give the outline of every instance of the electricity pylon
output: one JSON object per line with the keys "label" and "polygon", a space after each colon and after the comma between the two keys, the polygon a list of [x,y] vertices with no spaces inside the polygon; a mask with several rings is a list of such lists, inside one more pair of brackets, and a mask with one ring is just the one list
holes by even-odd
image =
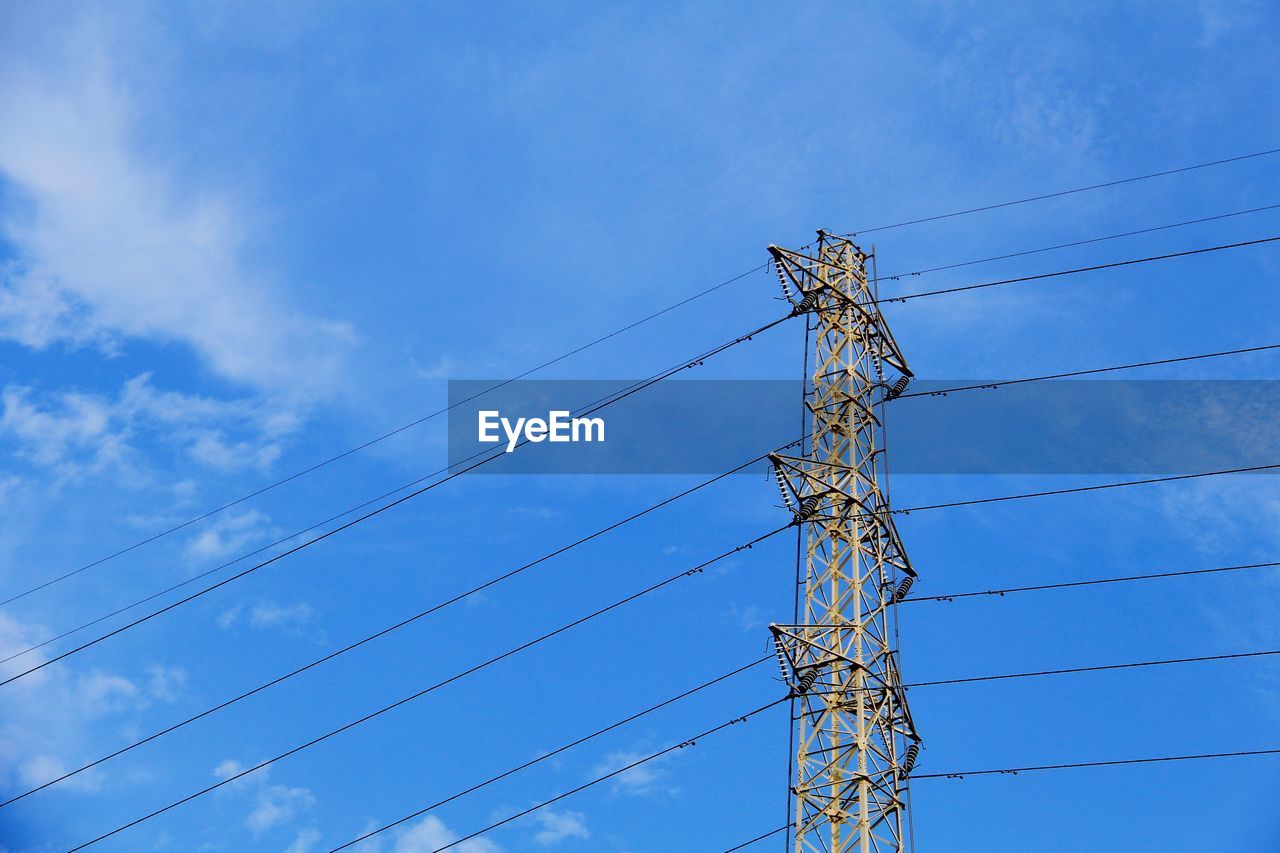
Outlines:
{"label": "electricity pylon", "polygon": [[[881,314],[867,270],[868,255],[850,240],[818,231],[818,241],[801,252],[769,246],[779,280],[796,313],[811,314],[810,327],[816,339],[811,389],[805,398],[813,427],[805,456],[770,456],[784,499],[806,536],[804,594],[797,625],[770,625],[782,668],[795,700],[796,752],[794,835],[796,853],[903,851],[906,780],[921,748],[900,681],[893,605],[905,595],[915,577],[892,519],[880,476],[883,460],[883,424],[876,414],[877,403],[900,395],[912,375]],[[895,373],[892,385],[885,377],[886,366]]]}

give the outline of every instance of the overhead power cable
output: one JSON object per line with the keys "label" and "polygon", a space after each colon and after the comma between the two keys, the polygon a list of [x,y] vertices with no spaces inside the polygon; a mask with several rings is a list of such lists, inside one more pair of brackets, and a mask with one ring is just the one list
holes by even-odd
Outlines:
{"label": "overhead power cable", "polygon": [[1075,370],[1022,378],[958,386],[934,390],[904,393],[893,399],[945,396],[949,394],[977,390],[989,390],[1009,386],[1051,380],[1073,378],[1134,369],[1261,352],[1280,349],[1280,344],[1267,344],[1243,348],[1123,364],[1105,367]]}
{"label": "overhead power cable", "polygon": [[[1273,756],[1280,755],[1280,748],[1270,748],[1227,752],[1188,754],[1125,759],[1104,760],[989,769],[953,771],[943,773],[911,774],[912,781],[940,779],[953,780],[963,780],[969,777],[998,775],[1015,776],[1022,773],[1075,769],[1132,766],[1161,763],[1208,760],[1231,758]],[[733,853],[787,830],[790,825],[784,825],[725,850],[725,853]]]}
{"label": "overhead power cable", "polygon": [[[585,617],[506,652],[321,736],[162,808],[74,849],[78,850],[102,840],[278,761],[504,659],[623,604],[680,579],[700,572],[713,563],[746,549],[788,528],[784,527],[756,539]],[[1179,658],[1152,660],[912,682],[903,685],[903,689],[956,685],[1071,674],[1077,674],[1171,665],[1261,658],[1280,655],[1280,649]],[[765,656],[678,696],[573,741],[566,745],[414,812],[334,849],[341,850],[403,823],[591,739],[771,659]],[[790,701],[790,695],[772,704]]]}
{"label": "overhead power cable", "polygon": [[1139,765],[1144,764],[1259,756],[1280,755],[1280,748],[1272,748],[1229,752],[1191,754],[1125,759],[1022,766],[1009,768],[968,770],[916,775],[913,779],[962,779],[973,776],[996,775],[1015,775],[1028,772]]}
{"label": "overhead power cable", "polygon": [[1276,154],[1280,152],[1280,147],[1197,164],[1043,194],[904,221],[850,232],[848,236],[871,233],[942,220],[1050,199],[1162,177]]}
{"label": "overhead power cable", "polygon": [[[38,650],[60,640],[182,588],[231,566],[321,528],[372,505],[401,493],[446,472],[448,467],[433,472],[340,512],[308,527],[283,536],[274,541],[183,580],[109,612],[96,617],[1,658],[0,664],[4,663]],[[478,454],[461,461],[460,464],[475,458]],[[785,445],[790,448],[799,441]],[[709,485],[712,481],[708,481],[702,485]]]}
{"label": "overhead power cable", "polygon": [[1280,236],[1271,236],[1247,241],[1224,244],[1177,252],[1112,262],[1070,269],[992,281],[879,298],[875,303],[904,303],[909,300],[1042,280],[1088,272],[1111,269],[1164,260],[1177,259],[1217,252],[1272,243],[1280,240]]}
{"label": "overhead power cable", "polygon": [[1280,562],[1264,562],[1258,563],[1224,566],[1190,570],[1184,570],[1082,580],[963,592],[938,595],[918,596],[901,599],[900,604],[935,601],[948,602],[963,598],[982,597],[1000,597],[1023,592],[1044,591],[1171,578],[1195,576],[1256,569],[1280,567]]}
{"label": "overhead power cable", "polygon": [[[0,601],[0,607],[159,540],[365,449],[441,415],[458,406],[547,368],[762,270],[768,268],[766,263],[740,273],[648,315],[528,369],[473,396],[409,422],[349,449],[323,460],[118,550]],[[849,234],[866,233],[944,219],[1066,195],[1236,162],[1278,153],[1279,148],[1062,191],[867,229]],[[1158,230],[1270,209],[1264,207],[1148,230]],[[938,269],[971,265],[978,262],[966,262]],[[1068,247],[1064,245],[1031,251],[1036,252]]]}
{"label": "overhead power cable", "polygon": [[762,264],[716,284],[582,345],[552,358],[470,396],[395,428],[376,437],[295,472],[257,489],[79,567],[54,577],[0,601],[1,607],[37,592],[166,537],[375,445],[446,413],[457,407],[493,392],[545,369],[742,279],[766,268],[768,264]]}
{"label": "overhead power cable", "polygon": [[[585,783],[486,826],[436,849],[435,853],[440,853],[539,810],[652,761],[679,750],[695,746],[699,740],[721,732],[737,724],[744,723],[753,717],[789,701],[789,697],[784,696],[725,722],[696,734],[685,740],[643,757],[608,773],[596,777]],[[389,825],[362,836],[366,838],[391,827]],[[349,847],[354,841],[332,849],[330,853]]]}
{"label": "overhead power cable", "polygon": [[8,655],[0,660],[2,664],[45,647],[60,640],[134,609],[177,590],[184,588],[225,569],[324,527],[363,509],[378,503],[429,480],[443,472],[438,470],[409,483],[348,508],[308,527],[291,533],[213,567],[202,571],[162,589],[70,628]]}
{"label": "overhead power cable", "polygon": [[[340,733],[552,637],[601,614],[677,580],[699,572],[715,562],[746,549],[788,528],[784,527],[756,539],[585,617],[506,652],[317,738],[175,802],[73,849],[78,850],[118,833]],[[996,681],[1183,664],[1259,658],[1280,655],[1280,649],[1154,660],[913,682],[902,685],[904,689],[990,682]],[[772,656],[765,656],[650,708],[591,733],[540,757],[511,769],[363,835],[335,849],[344,849],[412,819],[629,722],[769,660]],[[583,788],[579,788],[542,804],[547,805]],[[506,822],[501,821],[474,834],[481,834]],[[764,708],[790,701],[788,695]],[[669,749],[638,762],[643,763],[666,753]],[[608,775],[595,781],[607,779]]]}
{"label": "overhead power cable", "polygon": [[790,523],[761,535],[690,568],[660,581],[479,663],[407,696],[245,769],[161,807],[75,847],[69,853],[83,849],[232,783],[241,778],[269,766],[427,695],[441,688],[516,655],[592,620],[679,581],[702,573],[707,567],[751,548],[790,528]]}
{"label": "overhead power cable", "polygon": [[[483,451],[467,458],[474,461],[461,467],[453,465],[448,474],[342,524],[200,590],[144,615],[0,681],[3,686],[109,639],[222,587],[404,503],[507,454],[502,447],[491,452]],[[787,315],[764,325],[702,354],[594,402],[574,414],[579,417],[591,414],[662,381],[686,369],[701,365],[707,359],[783,323],[793,315]],[[513,449],[529,444],[529,438],[524,438],[515,444]]]}
{"label": "overhead power cable", "polygon": [[1181,658],[1153,660],[1013,673],[913,682],[902,685],[906,688],[915,688],[956,685],[1071,674],[1077,674],[1183,664],[1259,658],[1280,655],[1280,649]]}
{"label": "overhead power cable", "polygon": [[757,843],[787,831],[790,827],[790,824],[785,824],[725,850],[724,853],[732,853],[744,849]]}
{"label": "overhead power cable", "polygon": [[[901,685],[904,689],[947,686],[1074,674],[1080,674],[1161,666],[1234,660],[1255,659],[1280,655],[1280,649],[1274,649],[1169,659],[1151,660],[1022,672],[963,677],[905,683]],[[838,695],[848,691],[822,691],[817,689],[809,691],[809,695]],[[867,687],[862,690],[873,691],[880,688]]]}
{"label": "overhead power cable", "polygon": [[[915,774],[911,777],[913,781],[937,779],[962,780],[968,777],[998,775],[1017,775],[1023,773],[1072,769],[1130,766],[1161,763],[1280,755],[1280,748],[1226,752],[1189,754],[1139,758],[1022,766],[1005,768],[956,771],[943,773]],[[724,853],[740,850],[757,842],[786,830],[789,826],[785,825],[727,850]]]}
{"label": "overhead power cable", "polygon": [[[731,277],[582,345],[539,364],[470,397],[416,419],[342,452],[323,460],[118,550],[0,601],[1,607],[177,532],[338,461],[441,415],[456,407],[549,367],[738,281],[768,267],[765,263]],[[1051,193],[989,205],[851,232],[851,236],[950,218],[1077,193],[1237,162],[1280,153],[1280,149],[1271,149],[1253,153]],[[1142,233],[1270,209],[1270,206],[1134,232]],[[966,266],[987,261],[973,261],[937,269]],[[1045,251],[1070,245],[1066,244],[1017,254]],[[1085,242],[1132,235],[1124,234]]]}
{"label": "overhead power cable", "polygon": [[[437,849],[434,853],[440,853],[617,776],[677,750],[696,745],[697,741],[722,731],[788,701],[788,697],[783,697],[696,735],[680,743],[669,746],[604,775],[596,777],[583,784],[484,827]],[[1034,766],[993,770],[964,771],[956,773],[913,774],[912,780],[943,778],[953,779],[973,775],[1016,774],[1020,772],[1145,764],[1150,763],[1280,754],[1280,748],[1232,752],[1200,754]],[[788,825],[784,825],[725,851],[730,853],[785,831]],[[329,853],[335,853],[398,824],[389,824],[355,840],[331,849]]]}
{"label": "overhead power cable", "polygon": [[889,510],[890,514],[902,514],[1002,502],[1105,490],[1143,485],[1182,481],[1233,474],[1254,473],[1280,469],[1280,464],[1269,464],[1188,474],[1174,475],[1069,488],[965,500]]}
{"label": "overhead power cable", "polygon": [[512,578],[520,574],[743,470],[766,458],[764,454],[665,499],[519,566],[420,611],[323,656],[144,737],[139,738],[108,754],[58,776],[1,802],[1,808],[66,780],[231,706],[332,660]]}
{"label": "overhead power cable", "polygon": [[[400,493],[448,470],[442,469],[366,501],[304,529],[296,531],[224,563],[199,573],[112,611],[94,618],[0,659],[1,664],[37,650],[193,583],[215,573],[336,521],[359,510]],[[895,399],[939,396],[976,390],[987,390],[1014,385],[1076,377],[1267,351],[1280,349],[1280,344],[1267,344],[1243,348],[1124,364],[1099,368],[1084,369],[1009,380],[959,386],[935,390],[904,393]]]}
{"label": "overhead power cable", "polygon": [[349,848],[383,832],[405,823],[523,770],[561,754],[566,751],[685,698],[772,659],[770,654],[720,677],[704,683],[672,698],[588,734],[547,752],[542,752],[532,759],[406,815],[392,822],[372,830],[333,849],[337,851]]}
{"label": "overhead power cable", "polygon": [[1276,209],[1280,208],[1280,204],[1272,204],[1264,206],[1189,220],[1098,237],[1063,243],[962,262],[952,263],[908,272],[877,276],[878,281],[896,281],[911,277],[1038,254],[1067,248],[1071,248],[1199,224],[1227,219]]}

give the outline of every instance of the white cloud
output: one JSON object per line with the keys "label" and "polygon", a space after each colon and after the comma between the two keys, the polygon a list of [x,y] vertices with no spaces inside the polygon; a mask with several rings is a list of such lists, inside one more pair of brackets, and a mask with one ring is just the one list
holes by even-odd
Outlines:
{"label": "white cloud", "polygon": [[[1175,535],[1187,540],[1199,553],[1216,556],[1226,554],[1237,556],[1249,553],[1268,560],[1280,547],[1280,480],[1274,475],[1242,475],[1173,484],[1165,488],[1155,500],[1175,526]],[[1242,543],[1254,545],[1251,552],[1241,552]]]}
{"label": "white cloud", "polygon": [[[269,518],[258,510],[250,510],[242,513],[229,512],[222,514],[192,537],[185,548],[185,553],[189,558],[208,561],[219,560],[239,551],[254,543],[263,541],[270,535]],[[218,624],[222,624],[221,616]]]}
{"label": "white cloud", "polygon": [[282,785],[269,785],[259,791],[256,806],[246,820],[246,825],[256,834],[292,822],[298,813],[310,809],[315,803],[314,795],[307,788],[293,788]]}
{"label": "white cloud", "polygon": [[[25,788],[31,788],[61,777],[68,769],[64,762],[47,754],[37,754],[23,761],[17,768],[17,778]],[[70,790],[85,791],[98,791],[101,787],[101,775],[86,773],[71,778],[62,783]]]}
{"label": "white cloud", "polygon": [[1225,38],[1243,28],[1256,25],[1260,8],[1256,0],[1200,0],[1197,4],[1202,30],[1200,47],[1210,47],[1219,43]]}
{"label": "white cloud", "polygon": [[[225,759],[215,766],[212,772],[215,777],[221,779],[226,779],[235,775],[244,770],[246,766],[235,759]],[[239,782],[244,780],[236,780]]]}
{"label": "white cloud", "polygon": [[151,696],[161,701],[170,702],[176,701],[182,689],[187,685],[187,674],[184,668],[178,667],[154,665],[148,668],[149,679],[148,686],[148,691]]}
{"label": "white cloud", "polygon": [[[676,789],[662,785],[663,773],[658,765],[660,759],[646,762],[623,772],[613,778],[612,785],[615,793],[639,796],[657,792],[676,793]],[[602,776],[616,771],[644,758],[644,754],[628,751],[616,751],[606,755],[592,770],[592,776]]]}
{"label": "white cloud", "polygon": [[285,853],[311,853],[311,851],[317,849],[322,834],[314,827],[310,827],[302,830],[291,844],[286,848]]}
{"label": "white cloud", "polygon": [[[446,826],[441,820],[433,815],[428,815],[401,832],[396,836],[393,848],[394,853],[433,853],[440,848],[457,840],[459,835]],[[484,838],[476,838],[461,843],[450,849],[459,853],[498,853],[501,849],[498,845]]]}
{"label": "white cloud", "polygon": [[[287,825],[315,806],[315,797],[309,789],[272,783],[270,779],[271,767],[264,767],[232,782],[222,790],[229,792],[253,791],[253,806],[243,823],[255,834]],[[212,772],[215,777],[224,780],[243,772],[248,766],[235,759],[225,759],[215,766]]]}
{"label": "white cloud", "polygon": [[742,606],[734,604],[729,607],[727,616],[729,621],[744,631],[752,631],[764,625],[763,613],[760,607],[752,605]]}
{"label": "white cloud", "polygon": [[578,838],[585,839],[591,836],[586,824],[586,819],[584,813],[573,811],[556,812],[550,809],[543,809],[535,813],[535,817],[542,828],[534,834],[534,841],[542,845],[551,845],[569,838]]}
{"label": "white cloud", "polygon": [[20,457],[68,477],[111,469],[119,472],[142,458],[133,445],[146,438],[173,446],[184,455],[220,472],[269,467],[280,456],[279,438],[299,425],[296,414],[247,399],[224,400],[157,389],[145,372],[124,382],[118,394],[111,396],[73,391],[39,394],[29,387],[10,385],[0,391],[0,437],[7,436],[18,443]]}
{"label": "white cloud", "polygon": [[245,259],[251,232],[251,212],[213,179],[196,180],[180,152],[168,158],[156,135],[148,135],[147,118],[165,109],[138,96],[155,96],[163,87],[132,87],[108,57],[132,47],[113,42],[86,14],[75,20],[47,20],[41,50],[9,50],[0,67],[0,175],[17,191],[0,216],[0,228],[20,259],[4,268],[0,282],[0,335],[30,346],[106,344],[133,337],[188,346],[219,376],[295,397],[313,397],[330,390],[354,336],[346,325],[306,316],[288,305],[276,281]]}
{"label": "white cloud", "polygon": [[444,380],[456,377],[459,372],[459,362],[451,356],[446,355],[427,365],[421,365],[414,358],[409,360],[415,374],[420,378],[430,381]]}
{"label": "white cloud", "polygon": [[256,628],[291,628],[295,629],[310,624],[314,619],[314,613],[311,607],[303,602],[287,607],[270,604],[260,604],[255,606],[249,616],[249,623]]}
{"label": "white cloud", "polygon": [[232,471],[247,467],[267,468],[277,460],[281,452],[279,445],[271,444],[259,447],[247,442],[227,443],[221,434],[209,431],[201,433],[190,449],[190,455],[198,461],[210,467],[226,471]]}
{"label": "white cloud", "polygon": [[255,630],[276,630],[291,634],[303,634],[313,630],[316,621],[314,609],[309,605],[301,602],[286,606],[265,601],[251,606],[237,605],[221,613],[216,620],[219,627],[226,631],[244,623]]}
{"label": "white cloud", "polygon": [[[24,274],[18,265],[10,263],[0,267],[0,281],[5,283],[0,289],[0,338],[12,340],[34,349],[44,349],[56,341],[62,340],[76,346],[92,342],[95,336],[83,321],[83,308],[74,304],[71,295],[57,288],[47,277],[35,272]],[[109,340],[99,340],[101,346],[109,348]]]}
{"label": "white cloud", "polygon": [[[1207,565],[1228,565],[1272,561],[1280,551],[1280,476],[1265,474],[1191,481],[1167,486],[1158,497],[1135,498],[1136,507],[1157,506],[1169,520],[1170,537],[1201,555]],[[1270,647],[1280,640],[1280,627],[1273,616],[1280,605],[1280,581],[1274,571],[1230,573],[1230,581],[1239,594],[1227,596],[1207,596],[1199,599],[1199,608],[1219,634],[1234,645],[1246,648]],[[1270,697],[1273,702],[1277,695],[1273,690]]]}
{"label": "white cloud", "polygon": [[[150,666],[148,681],[142,682],[99,669],[81,673],[66,663],[32,672],[7,686],[3,713],[0,717],[0,767],[13,785],[34,786],[60,776],[81,757],[92,746],[102,725],[117,730],[121,714],[135,714],[151,706],[155,700],[172,701],[184,684],[185,674],[179,669],[157,665]],[[0,612],[0,657],[7,657],[28,648],[46,638],[46,632]],[[14,676],[48,659],[38,651],[17,657],[0,665],[0,677]],[[97,790],[103,783],[105,767],[77,775],[61,785],[73,790]]]}
{"label": "white cloud", "polygon": [[62,394],[54,405],[32,402],[30,389],[8,386],[0,395],[0,433],[8,433],[22,444],[25,456],[37,465],[62,469],[69,474],[74,467],[86,467],[90,470],[99,470],[121,460],[123,449],[123,434],[112,429],[112,417],[110,405],[102,399],[74,392]]}
{"label": "white cloud", "polygon": [[133,700],[139,695],[139,688],[131,681],[122,677],[95,671],[78,678],[77,695],[86,711],[93,714],[110,713],[128,709],[134,704]]}
{"label": "white cloud", "polygon": [[216,622],[219,627],[225,630],[229,629],[235,626],[239,620],[244,608],[243,605],[238,604],[220,614],[216,619]]}

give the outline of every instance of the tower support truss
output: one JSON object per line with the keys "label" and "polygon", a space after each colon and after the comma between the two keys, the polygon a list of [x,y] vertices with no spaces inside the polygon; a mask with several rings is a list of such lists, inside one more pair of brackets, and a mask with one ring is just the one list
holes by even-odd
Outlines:
{"label": "tower support truss", "polygon": [[916,578],[892,519],[880,475],[883,468],[883,428],[876,405],[901,393],[912,375],[881,313],[867,271],[869,256],[850,240],[819,232],[817,242],[803,251],[769,247],[783,291],[798,313],[806,313],[814,339],[812,384],[806,397],[812,431],[805,456],[771,456],[783,496],[804,536],[804,590],[796,625],[770,625],[782,668],[795,700],[794,850],[798,853],[903,851],[907,778],[921,748],[899,677],[893,607]]}

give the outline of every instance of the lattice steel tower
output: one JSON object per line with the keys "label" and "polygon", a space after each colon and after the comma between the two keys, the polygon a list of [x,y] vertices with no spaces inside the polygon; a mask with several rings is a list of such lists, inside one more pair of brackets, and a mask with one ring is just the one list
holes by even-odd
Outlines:
{"label": "lattice steel tower", "polygon": [[813,427],[805,456],[771,456],[783,495],[805,537],[803,597],[795,625],[770,625],[785,677],[792,689],[795,728],[794,833],[796,851],[832,853],[904,850],[905,784],[920,748],[898,673],[894,604],[905,595],[915,577],[892,519],[880,475],[884,471],[882,403],[901,394],[912,375],[881,314],[867,270],[868,255],[849,240],[819,231],[816,243],[800,251],[768,247],[783,290],[797,313],[805,313],[815,340],[812,385],[805,399]]}

